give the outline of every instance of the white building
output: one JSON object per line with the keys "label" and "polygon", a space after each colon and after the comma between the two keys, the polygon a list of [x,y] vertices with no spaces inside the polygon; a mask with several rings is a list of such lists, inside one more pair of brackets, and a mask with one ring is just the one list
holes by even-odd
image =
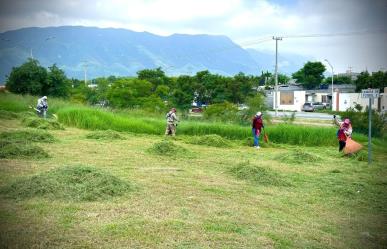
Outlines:
{"label": "white building", "polygon": [[[279,110],[294,111],[301,111],[303,105],[306,101],[306,91],[278,91],[276,100],[277,104]],[[273,103],[275,107],[274,101],[275,101],[273,97]],[[274,91],[272,95],[275,95]]]}
{"label": "white building", "polygon": [[387,113],[387,87],[384,87],[384,92],[380,94],[380,101],[379,105],[380,103],[379,109],[381,113]]}
{"label": "white building", "polygon": [[[363,98],[361,97],[361,93],[341,93],[337,91],[335,93],[334,91],[333,106],[333,110],[336,111],[345,111],[350,108],[354,108],[357,104],[361,105],[363,109],[362,108],[363,111],[368,107],[369,103],[369,99],[367,98]],[[372,109],[373,109],[377,110],[379,106],[379,99],[375,99],[373,103],[372,104]]]}

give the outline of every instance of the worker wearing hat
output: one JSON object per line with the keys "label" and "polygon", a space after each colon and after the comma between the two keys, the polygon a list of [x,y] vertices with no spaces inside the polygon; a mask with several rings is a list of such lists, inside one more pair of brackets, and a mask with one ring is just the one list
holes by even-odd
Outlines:
{"label": "worker wearing hat", "polygon": [[338,131],[337,132],[337,136],[339,143],[339,151],[341,151],[345,148],[347,139],[349,137],[351,137],[352,131],[352,126],[351,122],[349,118],[345,118],[343,122],[338,121],[336,117],[336,115],[334,115],[334,120],[336,124],[340,127]]}
{"label": "worker wearing hat", "polygon": [[178,121],[179,123],[179,120],[176,115],[176,108],[172,108],[166,115],[167,123],[166,132],[165,130],[165,135],[170,135],[175,136],[177,124]]}
{"label": "worker wearing hat", "polygon": [[36,109],[38,115],[45,118],[46,117],[46,113],[48,109],[48,107],[47,96],[43,96],[43,97],[38,99],[38,101]]}
{"label": "worker wearing hat", "polygon": [[261,112],[257,112],[252,121],[252,132],[254,139],[254,147],[258,149],[260,148],[259,143],[259,138],[261,133],[261,129],[264,128],[262,117],[262,113]]}

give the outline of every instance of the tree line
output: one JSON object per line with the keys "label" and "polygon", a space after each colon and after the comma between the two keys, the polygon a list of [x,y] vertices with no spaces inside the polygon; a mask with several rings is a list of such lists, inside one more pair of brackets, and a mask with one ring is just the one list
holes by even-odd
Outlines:
{"label": "tree line", "polygon": [[[36,59],[29,59],[19,67],[14,67],[7,78],[6,87],[9,91],[22,94],[47,95],[66,98],[70,98],[75,101],[104,105],[121,108],[144,108],[157,109],[174,106],[184,109],[190,108],[192,101],[204,104],[216,104],[225,103],[240,104],[250,102],[255,96],[263,94],[258,90],[260,86],[271,87],[274,83],[274,76],[269,72],[262,72],[260,76],[247,75],[240,73],[233,76],[224,76],[211,73],[207,70],[198,72],[194,76],[184,75],[173,77],[167,76],[161,68],[138,70],[136,77],[117,77],[113,76],[97,78],[91,81],[97,86],[93,88],[86,86],[82,80],[67,78],[63,70],[59,69],[55,64],[47,68],[42,67]],[[325,79],[323,74],[327,68],[320,62],[308,62],[300,69],[291,76],[307,89],[317,89],[322,85],[331,83],[330,79]],[[334,78],[336,84],[354,83],[357,91],[366,88],[383,88],[387,82],[387,72],[375,72],[371,74],[366,71],[361,73],[354,82],[344,76]],[[283,74],[279,74],[279,84],[285,84],[291,79]]]}

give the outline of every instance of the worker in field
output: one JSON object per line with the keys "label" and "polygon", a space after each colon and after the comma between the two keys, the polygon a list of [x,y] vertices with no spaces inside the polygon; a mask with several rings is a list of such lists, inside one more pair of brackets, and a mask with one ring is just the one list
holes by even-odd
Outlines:
{"label": "worker in field", "polygon": [[339,150],[340,152],[344,149],[346,145],[347,139],[351,137],[352,133],[352,125],[349,118],[345,118],[343,122],[337,120],[336,115],[333,115],[335,124],[339,126],[339,130],[337,132],[337,136],[339,143]]}
{"label": "worker in field", "polygon": [[46,115],[48,108],[47,96],[43,96],[43,97],[38,99],[37,105],[36,109],[38,116],[46,118]]}
{"label": "worker in field", "polygon": [[172,108],[166,115],[167,123],[166,132],[165,130],[165,135],[170,135],[175,136],[177,124],[179,121],[179,120],[176,115],[176,108]]}
{"label": "worker in field", "polygon": [[259,136],[260,138],[262,128],[264,128],[262,117],[262,113],[261,112],[257,112],[252,121],[252,132],[254,139],[254,147],[258,149],[260,148],[259,143]]}

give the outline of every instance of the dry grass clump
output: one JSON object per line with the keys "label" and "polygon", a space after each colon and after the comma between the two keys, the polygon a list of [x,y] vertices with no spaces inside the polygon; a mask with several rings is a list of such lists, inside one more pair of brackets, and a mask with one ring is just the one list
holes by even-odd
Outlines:
{"label": "dry grass clump", "polygon": [[358,161],[368,161],[368,152],[365,150],[361,150],[356,153],[350,154],[348,154],[349,159],[350,158]]}
{"label": "dry grass clump", "polygon": [[5,140],[9,142],[10,143],[22,143],[37,142],[41,142],[50,143],[55,141],[55,138],[49,133],[45,131],[31,129],[27,129],[25,130],[20,130],[4,132],[0,133],[0,140]]}
{"label": "dry grass clump", "polygon": [[13,159],[34,159],[47,158],[50,156],[40,147],[32,144],[32,142],[39,142],[50,143],[55,141],[54,137],[50,134],[44,131],[28,130],[19,130],[15,131],[3,132],[0,135],[0,158]]}
{"label": "dry grass clump", "polygon": [[5,140],[0,140],[0,158],[9,159],[35,159],[48,158],[49,156],[41,147],[28,143],[11,143]]}
{"label": "dry grass clump", "polygon": [[121,196],[129,192],[134,190],[134,187],[129,183],[120,179],[115,176],[92,167],[80,166],[73,166],[69,167],[62,167],[35,175],[20,178],[7,186],[3,187],[0,191],[0,193],[9,198],[18,199],[23,199],[37,197],[45,197],[55,199],[61,199],[81,201],[90,201],[105,200],[117,196]]}
{"label": "dry grass clump", "polygon": [[20,116],[17,113],[9,111],[4,110],[0,110],[0,119],[16,119]]}
{"label": "dry grass clump", "polygon": [[105,140],[120,140],[125,139],[119,132],[111,130],[106,130],[104,131],[95,131],[90,133],[86,135],[86,138],[90,139]]}
{"label": "dry grass clump", "polygon": [[160,142],[156,143],[150,148],[147,150],[152,154],[168,156],[178,156],[182,155],[187,154],[188,150],[181,146],[177,145],[171,141],[166,139],[167,140],[163,140]]}
{"label": "dry grass clump", "polygon": [[296,164],[315,163],[319,162],[323,159],[320,157],[315,155],[299,149],[294,149],[296,150],[290,151],[291,152],[281,154],[274,158],[277,160],[284,163]]}
{"label": "dry grass clump", "polygon": [[54,119],[46,119],[37,117],[33,117],[31,116],[29,117],[25,117],[22,121],[22,122],[26,127],[42,129],[47,130],[64,130],[64,126]]}
{"label": "dry grass clump", "polygon": [[254,183],[259,185],[276,186],[287,186],[291,185],[276,172],[269,168],[265,168],[251,164],[248,160],[247,162],[242,162],[231,168],[229,172],[234,176],[238,178],[238,179],[247,180]]}
{"label": "dry grass clump", "polygon": [[192,144],[203,145],[215,147],[226,148],[232,147],[232,143],[226,139],[225,139],[220,136],[215,134],[210,134],[212,135],[196,136],[190,137],[186,139],[185,138],[185,142]]}

